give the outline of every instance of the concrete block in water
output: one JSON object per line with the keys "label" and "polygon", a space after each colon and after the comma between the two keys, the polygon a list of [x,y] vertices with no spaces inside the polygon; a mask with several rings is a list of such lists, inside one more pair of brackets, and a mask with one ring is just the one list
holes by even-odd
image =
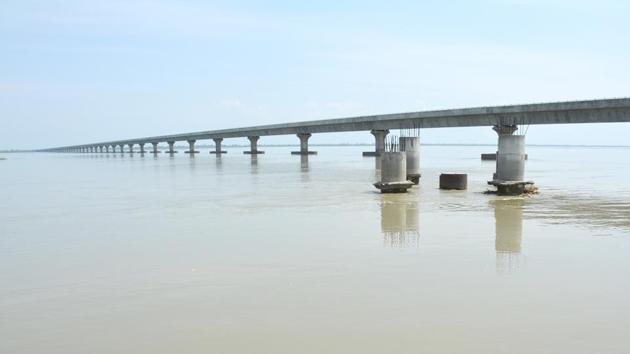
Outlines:
{"label": "concrete block in water", "polygon": [[440,189],[449,190],[467,190],[467,174],[441,174],[439,179],[440,185]]}
{"label": "concrete block in water", "polygon": [[222,151],[218,152],[214,150],[213,150],[208,153],[213,154],[227,154],[227,151]]}
{"label": "concrete block in water", "polygon": [[243,151],[244,154],[254,155],[259,154],[263,154],[266,152],[258,150],[256,151]]}
{"label": "concrete block in water", "polygon": [[[497,154],[495,153],[482,153],[481,156],[481,160],[484,161],[496,161],[496,158]],[[525,154],[525,160],[529,159],[528,158],[528,154]]]}
{"label": "concrete block in water", "polygon": [[299,151],[293,151],[292,150],[291,155],[316,155],[319,153],[316,151],[309,151],[305,152]]}
{"label": "concrete block in water", "polygon": [[379,156],[377,152],[373,151],[364,151],[366,152],[362,152],[362,156],[365,157],[374,157]]}

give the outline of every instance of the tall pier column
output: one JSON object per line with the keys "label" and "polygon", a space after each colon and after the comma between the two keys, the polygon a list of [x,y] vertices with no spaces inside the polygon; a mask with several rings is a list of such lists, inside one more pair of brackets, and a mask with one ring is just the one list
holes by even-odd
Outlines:
{"label": "tall pier column", "polygon": [[134,153],[133,148],[134,144],[133,143],[129,143],[128,145],[129,149],[129,153],[132,154]]}
{"label": "tall pier column", "polygon": [[381,156],[382,154],[385,150],[385,139],[387,135],[389,132],[389,130],[371,130],[370,134],[374,135],[375,139],[375,151],[373,152],[363,152],[363,156]]}
{"label": "tall pier column", "polygon": [[167,143],[169,147],[168,153],[171,154],[177,153],[178,152],[174,150],[174,146],[175,142],[173,141],[168,141]]}
{"label": "tall pier column", "polygon": [[120,153],[123,154],[124,152],[124,144],[120,144],[119,146],[120,150]]}
{"label": "tall pier column", "polygon": [[517,129],[516,125],[499,125],[492,128],[498,135],[498,146],[496,166],[496,172],[493,180],[504,181],[524,181],[525,149],[525,136],[521,135],[512,135]]}
{"label": "tall pier column", "polygon": [[142,142],[140,144],[139,142],[140,152],[142,154],[146,153],[145,152],[144,146],[145,144],[146,143]]}
{"label": "tall pier column", "polygon": [[406,153],[406,169],[407,179],[415,184],[419,184],[420,172],[420,137],[400,137],[399,140],[400,151]]}
{"label": "tall pier column", "polygon": [[300,140],[300,151],[292,151],[291,154],[294,155],[315,155],[318,153],[315,151],[309,151],[308,146],[308,141],[312,134],[308,133],[298,133],[297,136]]}
{"label": "tall pier column", "polygon": [[497,187],[497,194],[502,195],[519,195],[525,193],[535,193],[536,189],[531,181],[525,181],[524,177],[526,153],[525,152],[525,135],[512,135],[517,129],[517,125],[497,125],[492,128],[498,133],[498,145],[496,167],[496,171],[493,176],[493,180],[488,183]]}
{"label": "tall pier column", "polygon": [[250,142],[250,151],[245,151],[242,153],[246,154],[250,154],[254,155],[259,154],[264,154],[264,151],[258,150],[257,145],[258,139],[259,141],[259,136],[249,136],[248,138]]}
{"label": "tall pier column", "polygon": [[215,151],[210,151],[210,154],[216,154],[219,158],[223,153],[227,153],[227,151],[223,151],[222,148],[222,144],[223,138],[214,138],[213,140],[215,144]]}
{"label": "tall pier column", "polygon": [[189,150],[187,151],[185,151],[185,153],[193,155],[197,153],[199,153],[200,152],[195,150],[195,146],[196,140],[189,140],[187,141],[189,145]]}
{"label": "tall pier column", "polygon": [[152,149],[152,153],[154,154],[158,154],[159,153],[158,148],[158,146],[159,142],[153,142],[151,143],[153,147]]}

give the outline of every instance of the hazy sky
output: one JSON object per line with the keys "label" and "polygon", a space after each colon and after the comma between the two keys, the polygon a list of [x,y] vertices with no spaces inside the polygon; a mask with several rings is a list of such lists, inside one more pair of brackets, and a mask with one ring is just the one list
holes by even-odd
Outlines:
{"label": "hazy sky", "polygon": [[[155,135],[293,121],[444,108],[630,96],[630,38],[630,1],[532,0],[438,1],[184,1],[2,0],[0,18],[0,148],[36,148]],[[530,144],[630,144],[630,123],[562,126],[531,126],[527,138]],[[495,143],[496,137],[489,127],[457,129],[428,129],[421,132],[424,143]],[[373,142],[369,133],[313,135],[312,143],[349,142]],[[260,143],[298,142],[294,136],[261,138]],[[246,142],[238,138],[225,143]]]}

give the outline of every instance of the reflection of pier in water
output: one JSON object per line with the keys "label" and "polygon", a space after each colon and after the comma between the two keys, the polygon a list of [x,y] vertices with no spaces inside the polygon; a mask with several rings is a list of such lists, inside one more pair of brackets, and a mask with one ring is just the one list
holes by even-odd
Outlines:
{"label": "reflection of pier in water", "polygon": [[524,199],[497,199],[494,201],[495,215],[495,234],[496,268],[498,273],[510,273],[520,268],[522,261],[521,249],[522,239],[523,217],[523,211]]}
{"label": "reflection of pier in water", "polygon": [[419,233],[418,229],[419,223],[419,213],[418,202],[414,200],[409,200],[409,196],[392,194],[388,195],[383,195],[381,203],[381,229],[383,234],[385,247],[399,248],[408,247],[418,247],[419,243]]}

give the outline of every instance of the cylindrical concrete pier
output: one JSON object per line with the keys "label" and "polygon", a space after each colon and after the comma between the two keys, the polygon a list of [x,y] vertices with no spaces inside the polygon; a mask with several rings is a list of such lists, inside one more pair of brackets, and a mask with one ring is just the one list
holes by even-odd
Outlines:
{"label": "cylindrical concrete pier", "polygon": [[370,156],[381,156],[381,155],[385,150],[385,139],[389,132],[389,130],[371,130],[370,132],[375,138],[375,151],[373,152],[363,152],[363,156],[365,157]]}
{"label": "cylindrical concrete pier", "polygon": [[250,142],[250,149],[249,151],[245,151],[242,153],[246,154],[250,154],[254,155],[259,154],[264,154],[264,151],[258,150],[257,145],[258,139],[259,141],[259,136],[249,136],[248,139]]}
{"label": "cylindrical concrete pier", "polygon": [[525,159],[525,136],[519,135],[504,135],[500,134],[499,136],[495,179],[501,181],[524,181]]}
{"label": "cylindrical concrete pier", "polygon": [[300,151],[292,151],[291,154],[294,155],[314,155],[318,153],[315,151],[309,151],[308,146],[308,141],[312,134],[308,133],[300,133],[296,135],[299,138],[300,142]]}
{"label": "cylindrical concrete pier", "polygon": [[159,142],[154,142],[150,143],[152,144],[152,152],[153,154],[157,154],[159,153],[158,146]]}
{"label": "cylindrical concrete pier", "polygon": [[189,145],[189,150],[187,151],[185,151],[185,153],[193,155],[197,153],[199,153],[200,152],[195,150],[195,146],[196,140],[189,140],[187,141]]}
{"label": "cylindrical concrete pier", "polygon": [[441,174],[439,180],[439,185],[440,189],[447,190],[467,190],[467,174]]}
{"label": "cylindrical concrete pier", "polygon": [[401,182],[406,181],[406,152],[384,152],[381,156],[381,182],[385,183],[394,182]]}
{"label": "cylindrical concrete pier", "polygon": [[145,151],[144,147],[146,143],[142,142],[140,144],[139,142],[140,152],[142,154],[146,153],[145,152]]}
{"label": "cylindrical concrete pier", "polygon": [[223,138],[214,138],[213,140],[215,144],[215,151],[210,151],[210,154],[216,154],[218,158],[219,156],[220,158],[221,154],[227,153],[227,151],[223,151],[222,148],[222,144]]}
{"label": "cylindrical concrete pier", "polygon": [[132,154],[134,153],[133,148],[134,144],[133,143],[129,143],[128,145],[129,149],[129,153]]}
{"label": "cylindrical concrete pier", "polygon": [[171,154],[177,153],[178,152],[174,150],[174,147],[175,141],[168,141],[167,143],[169,147],[168,153]]}
{"label": "cylindrical concrete pier", "polygon": [[420,142],[419,137],[400,137],[399,140],[400,151],[406,152],[406,179],[412,182],[417,185],[419,183],[420,173]]}
{"label": "cylindrical concrete pier", "polygon": [[411,182],[407,181],[406,158],[406,152],[383,152],[380,157],[381,163],[381,180],[373,185],[377,188],[380,189],[382,193],[403,193],[414,184]]}

